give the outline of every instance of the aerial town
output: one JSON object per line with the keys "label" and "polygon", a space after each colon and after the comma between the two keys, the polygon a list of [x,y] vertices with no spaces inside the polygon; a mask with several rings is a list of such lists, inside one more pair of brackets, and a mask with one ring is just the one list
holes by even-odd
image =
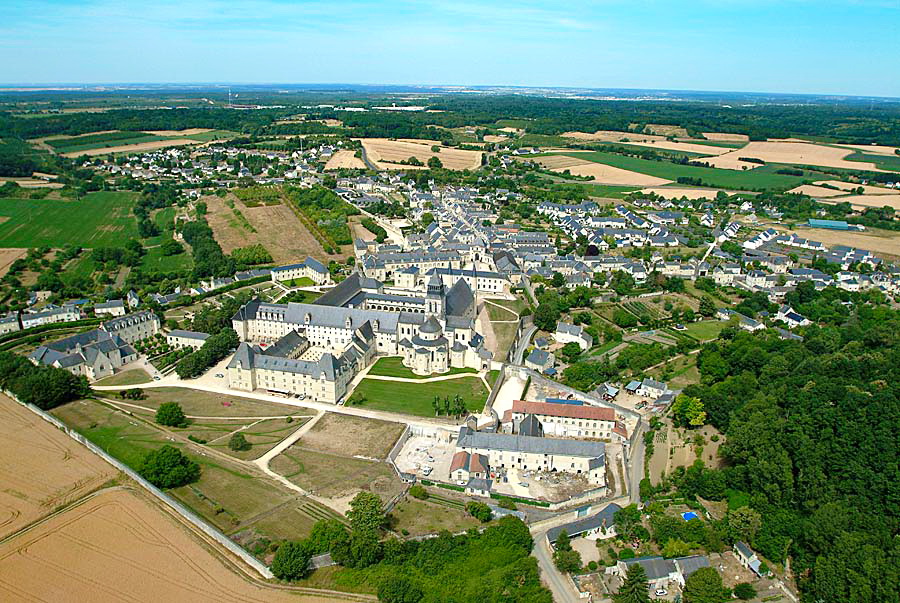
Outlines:
{"label": "aerial town", "polygon": [[[0,64],[0,456],[0,599],[12,601],[234,601],[316,603],[728,603],[898,603],[900,599],[900,441],[900,91],[883,82],[852,95],[819,94],[827,79],[794,89],[761,77],[753,64],[730,85],[709,65],[696,66],[669,89],[538,85],[556,70],[571,80],[571,67],[532,60],[521,85],[353,84],[58,84],[53,82],[124,80],[75,41],[70,54],[86,64],[59,70],[64,51],[29,77]],[[290,77],[263,70],[245,81],[315,81],[315,61],[337,66],[357,17],[341,16],[342,29],[310,7],[264,2],[252,22],[297,41],[287,24],[317,24],[309,40],[331,40],[332,57],[304,56]],[[460,32],[430,28],[432,43],[470,38],[461,30],[483,21],[514,28],[543,46],[545,27],[578,38],[601,23],[591,7],[562,20],[541,7],[512,8],[508,24],[486,6],[458,7],[444,15]],[[250,21],[187,2],[187,21],[167,7],[100,17],[133,36],[190,31],[201,17],[216,34],[246,30]],[[196,53],[198,72],[161,53],[173,81],[234,81],[257,46],[238,40],[211,42],[225,61]],[[514,34],[498,31],[479,61],[527,63]],[[364,29],[398,65],[434,55],[369,29]],[[421,6],[394,11],[391,23],[359,6],[388,32],[431,22]],[[886,23],[897,10],[856,3],[847,22]],[[59,32],[84,18],[65,1],[47,26]],[[793,8],[752,7],[748,14],[800,24]],[[121,56],[151,82],[143,47]],[[12,13],[13,24],[55,48],[50,38]],[[771,88],[782,92],[702,92],[721,89]],[[706,7],[721,26],[731,9]],[[372,80],[344,65],[355,81]]]}

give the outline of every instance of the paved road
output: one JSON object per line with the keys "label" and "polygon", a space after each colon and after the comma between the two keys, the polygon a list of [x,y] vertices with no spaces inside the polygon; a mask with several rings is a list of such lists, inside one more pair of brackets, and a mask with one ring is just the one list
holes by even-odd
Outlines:
{"label": "paved road", "polygon": [[554,603],[575,603],[581,601],[570,579],[559,572],[555,567],[552,560],[552,554],[546,535],[548,528],[543,528],[538,531],[532,533],[535,544],[531,554],[537,559],[542,581],[551,591]]}
{"label": "paved road", "polygon": [[513,358],[511,364],[517,365],[521,365],[523,362],[524,353],[530,343],[531,339],[537,330],[536,325],[532,325],[526,328],[518,342],[514,357]]}
{"label": "paved road", "polygon": [[636,424],[634,439],[635,443],[629,452],[629,463],[626,464],[626,470],[630,470],[629,481],[629,494],[630,502],[636,504],[640,502],[639,487],[640,482],[644,475],[644,466],[645,446],[643,437],[644,425],[642,420]]}

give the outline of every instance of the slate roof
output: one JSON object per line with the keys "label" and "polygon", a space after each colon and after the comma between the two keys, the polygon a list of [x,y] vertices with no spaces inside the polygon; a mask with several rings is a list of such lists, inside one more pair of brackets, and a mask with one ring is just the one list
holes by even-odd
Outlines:
{"label": "slate roof", "polygon": [[550,528],[547,533],[548,540],[553,544],[564,529],[569,536],[578,536],[584,533],[604,525],[608,528],[614,527],[614,514],[623,507],[615,503],[610,503],[600,511],[593,515],[585,517],[561,526]]}
{"label": "slate roof", "polygon": [[622,562],[627,568],[636,563],[643,567],[649,580],[657,580],[665,577],[677,571],[674,560],[667,560],[657,556],[652,556],[623,560]]}
{"label": "slate roof", "polygon": [[175,337],[182,338],[200,340],[204,341],[210,337],[210,335],[206,333],[184,330],[176,329],[169,332],[168,335]]}
{"label": "slate roof", "polygon": [[457,442],[457,448],[467,448],[490,449],[546,454],[555,454],[587,458],[594,458],[605,457],[605,444],[601,442],[556,439],[475,431],[468,427],[461,427]]}

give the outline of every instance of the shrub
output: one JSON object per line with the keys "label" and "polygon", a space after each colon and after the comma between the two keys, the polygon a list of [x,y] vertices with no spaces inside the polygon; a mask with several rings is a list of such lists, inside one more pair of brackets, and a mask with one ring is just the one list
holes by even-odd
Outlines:
{"label": "shrub", "polygon": [[754,587],[749,583],[744,582],[736,585],[733,590],[734,595],[743,600],[749,600],[755,597],[757,593]]}
{"label": "shrub", "polygon": [[247,440],[243,434],[238,432],[232,435],[230,439],[228,444],[229,448],[233,451],[245,451],[250,450],[252,446],[250,442]]}
{"label": "shrub", "polygon": [[466,504],[466,511],[472,516],[484,523],[490,521],[492,514],[490,507],[484,503],[475,501],[471,501]]}
{"label": "shrub", "polygon": [[424,500],[428,498],[428,494],[423,486],[419,484],[415,484],[410,488],[409,493],[412,496],[417,499]]}
{"label": "shrub", "polygon": [[187,420],[181,407],[177,402],[166,402],[161,404],[156,413],[155,418],[156,422],[161,425],[173,427],[185,427],[187,424]]}
{"label": "shrub", "polygon": [[169,445],[165,445],[160,448],[147,454],[138,470],[140,475],[159,488],[175,488],[196,481],[200,475],[200,467],[196,462],[192,461],[178,449]]}

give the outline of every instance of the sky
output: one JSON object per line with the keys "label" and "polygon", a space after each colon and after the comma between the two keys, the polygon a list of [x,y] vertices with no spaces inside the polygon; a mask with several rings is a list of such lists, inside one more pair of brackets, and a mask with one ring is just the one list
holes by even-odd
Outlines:
{"label": "sky", "polygon": [[432,0],[388,1],[364,0],[246,0],[0,0],[0,84],[101,83],[332,83],[424,85],[493,85],[775,92],[900,97],[900,0],[520,0],[516,1]]}

